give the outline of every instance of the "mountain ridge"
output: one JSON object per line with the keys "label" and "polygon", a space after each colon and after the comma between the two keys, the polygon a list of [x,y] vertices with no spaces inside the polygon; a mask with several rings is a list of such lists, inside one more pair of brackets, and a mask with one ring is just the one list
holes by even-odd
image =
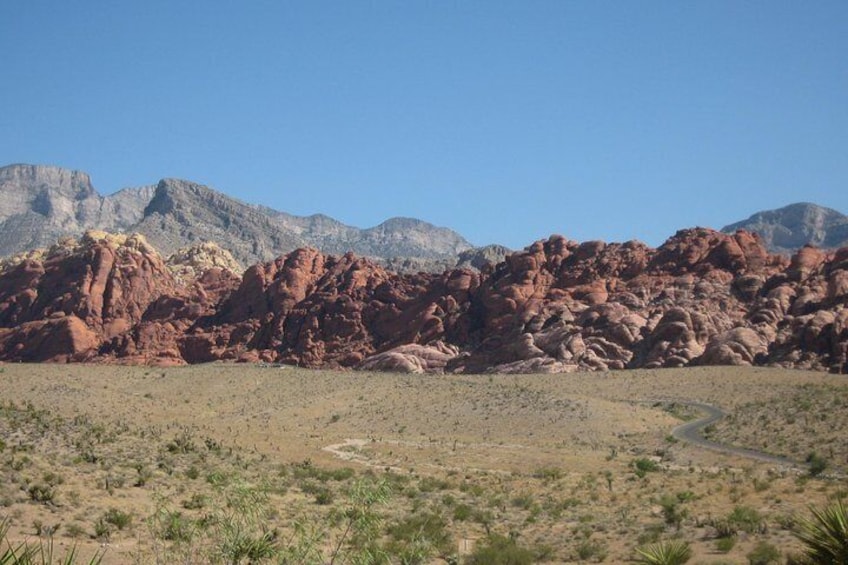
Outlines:
{"label": "mountain ridge", "polygon": [[848,245],[848,216],[833,209],[808,202],[798,202],[779,208],[756,212],[746,219],[725,226],[721,231],[731,233],[738,229],[754,232],[760,235],[770,252],[788,254],[806,245],[812,245],[825,249],[836,249]]}
{"label": "mountain ridge", "polygon": [[397,263],[399,258],[414,258],[420,267],[431,270],[460,261],[459,254],[475,248],[456,231],[413,218],[390,218],[371,228],[355,228],[322,214],[301,217],[260,205],[250,204],[201,184],[181,179],[166,178],[153,185],[123,189],[106,196],[98,194],[87,173],[46,165],[13,164],[0,168],[0,192],[4,197],[0,203],[0,256],[8,256],[50,245],[61,237],[79,237],[87,230],[143,234],[163,255],[203,241],[212,241],[227,247],[242,265],[272,259],[301,247],[314,247],[326,253],[342,254],[347,252]]}

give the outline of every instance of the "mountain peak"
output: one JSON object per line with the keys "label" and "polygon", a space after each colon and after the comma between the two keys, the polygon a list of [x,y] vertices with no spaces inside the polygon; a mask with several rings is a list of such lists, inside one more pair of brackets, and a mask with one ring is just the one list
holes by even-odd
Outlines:
{"label": "mountain peak", "polygon": [[12,186],[21,187],[25,186],[38,189],[49,188],[56,192],[82,198],[96,194],[88,174],[82,171],[72,170],[50,165],[14,164],[0,168],[0,186],[6,191]]}
{"label": "mountain peak", "polygon": [[245,265],[268,260],[306,246],[337,255],[352,251],[359,255],[379,258],[410,257],[454,263],[458,254],[473,247],[455,231],[412,218],[392,218],[372,228],[364,229],[349,226],[322,214],[302,217],[243,202],[202,184],[178,178],[164,178],[155,185],[123,190],[104,198],[95,191],[87,174],[58,167],[35,165],[11,165],[0,169],[0,189],[6,198],[0,200],[0,255],[10,255],[29,249],[48,246],[63,236],[79,237],[88,229],[142,234],[165,255],[207,241],[216,242],[231,252],[235,260]]}
{"label": "mountain peak", "polygon": [[725,226],[722,231],[729,233],[741,229],[758,233],[770,251],[776,253],[791,253],[807,244],[827,249],[837,248],[848,245],[848,217],[835,210],[807,202],[798,202],[776,209],[757,212],[745,220]]}

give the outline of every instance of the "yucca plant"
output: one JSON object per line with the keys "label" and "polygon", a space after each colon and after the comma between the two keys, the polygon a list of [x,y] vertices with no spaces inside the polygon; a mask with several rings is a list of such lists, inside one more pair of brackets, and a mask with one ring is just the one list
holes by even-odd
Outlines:
{"label": "yucca plant", "polygon": [[[77,565],[79,557],[75,546],[66,554],[60,558],[54,556],[53,541],[50,537],[46,543],[41,541],[33,545],[23,542],[14,546],[7,538],[9,526],[8,520],[4,519],[0,523],[0,565]],[[100,565],[103,555],[98,551],[87,563],[87,565]]]}
{"label": "yucca plant", "polygon": [[4,518],[0,523],[0,565],[10,565],[20,563],[28,563],[34,558],[36,551],[32,548],[23,543],[13,546],[8,539],[9,521]]}
{"label": "yucca plant", "polygon": [[839,500],[823,510],[811,508],[812,518],[803,519],[799,524],[799,529],[794,533],[806,546],[805,555],[809,562],[824,565],[835,564],[842,565],[848,563],[848,514],[843,500]]}
{"label": "yucca plant", "polygon": [[680,565],[685,563],[691,558],[692,554],[691,548],[687,542],[678,540],[658,542],[644,547],[635,549],[638,555],[637,562],[649,565]]}

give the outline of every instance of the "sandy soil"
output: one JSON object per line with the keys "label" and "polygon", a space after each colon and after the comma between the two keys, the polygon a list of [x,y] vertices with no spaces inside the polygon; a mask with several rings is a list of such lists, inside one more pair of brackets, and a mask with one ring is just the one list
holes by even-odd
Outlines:
{"label": "sandy soil", "polygon": [[[799,549],[786,525],[815,505],[844,491],[844,480],[821,478],[810,481],[789,468],[707,449],[668,437],[684,417],[696,417],[683,403],[700,402],[721,408],[729,416],[709,430],[712,440],[781,455],[800,462],[814,449],[827,457],[828,472],[844,472],[848,461],[847,437],[848,379],[827,374],[756,368],[703,368],[558,375],[403,375],[299,370],[291,368],[214,364],[173,369],[70,365],[4,365],[0,377],[0,402],[18,411],[0,423],[4,441],[0,517],[9,516],[15,539],[35,536],[34,523],[67,525],[54,536],[58,547],[108,545],[106,562],[153,562],[157,550],[147,530],[159,496],[175,500],[208,492],[210,481],[174,479],[194,466],[209,474],[214,465],[234,467],[232,460],[216,462],[198,455],[203,449],[167,452],[167,446],[182,435],[197,444],[215,445],[236,456],[253,481],[277,472],[286,477],[287,487],[274,494],[275,522],[284,530],[297,516],[324,516],[292,469],[308,467],[390,473],[410,482],[386,516],[392,520],[425,507],[444,514],[458,554],[469,551],[489,530],[516,534],[523,543],[550,546],[549,562],[582,562],[592,542],[602,549],[584,560],[614,562],[631,559],[634,548],[660,529],[660,538],[679,535],[692,542],[698,563],[742,563],[755,542],[766,541],[787,552]],[[764,531],[743,532],[729,554],[717,553],[709,525],[710,518],[726,515],[739,505],[756,509],[764,518]],[[132,528],[98,538],[92,531],[99,515],[118,506],[135,516]],[[679,495],[686,515],[678,528],[663,522],[662,495]],[[62,476],[51,502],[33,500],[30,487],[51,474]],[[19,421],[26,405],[50,414],[41,436]],[[475,521],[457,519],[457,503],[483,508],[492,517]],[[640,478],[632,472],[635,459],[658,460],[662,469]],[[139,487],[130,487],[139,466],[150,468],[150,481]],[[89,441],[95,454],[89,458],[81,445]],[[113,441],[94,440],[100,428]],[[434,492],[422,487],[441,480]],[[344,487],[340,482],[336,500],[342,501]],[[106,488],[112,474],[118,487]]]}

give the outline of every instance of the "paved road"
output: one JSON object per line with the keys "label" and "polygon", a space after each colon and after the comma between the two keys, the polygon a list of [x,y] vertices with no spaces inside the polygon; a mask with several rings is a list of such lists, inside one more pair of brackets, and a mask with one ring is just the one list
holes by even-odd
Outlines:
{"label": "paved road", "polygon": [[679,425],[672,430],[673,437],[704,448],[788,467],[806,470],[805,466],[789,459],[754,450],[747,449],[723,444],[705,439],[702,434],[702,430],[709,425],[716,422],[725,416],[725,412],[714,406],[696,402],[685,402],[677,401],[678,403],[685,404],[706,413],[705,417]]}

